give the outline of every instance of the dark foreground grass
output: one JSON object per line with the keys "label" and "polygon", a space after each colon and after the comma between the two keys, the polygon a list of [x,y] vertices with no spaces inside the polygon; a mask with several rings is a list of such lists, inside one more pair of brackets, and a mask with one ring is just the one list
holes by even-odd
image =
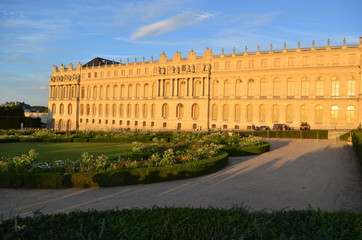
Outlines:
{"label": "dark foreground grass", "polygon": [[64,143],[55,143],[23,142],[18,143],[4,143],[0,144],[0,160],[4,157],[9,157],[18,156],[22,154],[27,154],[30,149],[35,149],[39,154],[39,159],[42,161],[51,162],[55,160],[64,160],[68,159],[73,160],[80,158],[83,152],[88,152],[94,156],[98,156],[102,154],[106,155],[112,159],[117,157],[120,153],[128,150],[132,147],[132,143]]}
{"label": "dark foreground grass", "polygon": [[141,209],[77,212],[71,212],[66,214],[44,215],[38,214],[34,217],[20,218],[15,218],[3,221],[0,225],[0,236],[4,239],[146,239],[181,239],[264,239],[268,240],[275,239],[301,239],[305,240],[322,239],[362,239],[362,215],[348,212],[326,212],[318,210],[284,211],[273,211],[269,213],[265,211],[255,212],[249,211],[244,208],[234,208],[227,210],[212,208],[205,209],[197,208],[155,208],[149,209]]}

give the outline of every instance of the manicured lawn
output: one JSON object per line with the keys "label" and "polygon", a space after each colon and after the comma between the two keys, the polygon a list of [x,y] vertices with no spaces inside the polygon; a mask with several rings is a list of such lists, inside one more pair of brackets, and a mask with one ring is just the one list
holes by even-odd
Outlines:
{"label": "manicured lawn", "polygon": [[42,161],[51,162],[55,160],[63,160],[68,159],[75,160],[81,157],[83,152],[87,152],[95,156],[101,155],[102,154],[106,155],[111,159],[117,158],[120,153],[128,150],[133,147],[131,143],[64,143],[47,143],[25,142],[24,143],[20,142],[21,143],[4,143],[0,144],[0,159],[7,157],[17,156],[23,154],[27,154],[30,149],[35,149],[39,154],[39,159]]}

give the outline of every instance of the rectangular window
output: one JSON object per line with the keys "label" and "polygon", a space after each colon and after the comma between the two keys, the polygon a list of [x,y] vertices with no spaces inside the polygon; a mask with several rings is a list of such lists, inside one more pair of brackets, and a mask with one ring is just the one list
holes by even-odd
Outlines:
{"label": "rectangular window", "polygon": [[225,70],[230,70],[230,62],[228,61],[226,62],[225,63]]}
{"label": "rectangular window", "polygon": [[249,68],[252,69],[254,68],[254,60],[249,60]]}
{"label": "rectangular window", "polygon": [[242,61],[237,61],[237,69],[241,69],[242,67]]}
{"label": "rectangular window", "polygon": [[338,97],[339,95],[339,86],[340,88],[339,84],[339,81],[332,81],[332,97]]}
{"label": "rectangular window", "polygon": [[295,58],[293,57],[289,57],[288,60],[288,66],[291,67],[295,65]]}
{"label": "rectangular window", "polygon": [[111,71],[107,71],[107,77],[110,77],[111,75]]}
{"label": "rectangular window", "polygon": [[262,59],[261,62],[261,66],[262,68],[266,68],[267,66],[267,59]]}
{"label": "rectangular window", "polygon": [[141,69],[139,68],[137,68],[137,75],[140,75],[141,73]]}
{"label": "rectangular window", "polygon": [[147,68],[145,68],[145,75],[148,75],[149,73],[149,69]]}
{"label": "rectangular window", "polygon": [[280,58],[275,58],[274,61],[274,67],[280,67]]}
{"label": "rectangular window", "polygon": [[125,76],[125,70],[122,70],[121,73],[122,76]]}
{"label": "rectangular window", "polygon": [[335,65],[339,65],[340,59],[339,55],[333,55],[332,60],[332,64]]}
{"label": "rectangular window", "polygon": [[129,76],[132,76],[133,74],[133,69],[129,69]]}
{"label": "rectangular window", "polygon": [[317,56],[317,65],[323,65],[324,63],[324,58],[321,54],[320,56]]}
{"label": "rectangular window", "polygon": [[214,70],[218,70],[219,66],[219,64],[220,63],[216,62],[214,64]]}
{"label": "rectangular window", "polygon": [[309,57],[307,56],[303,56],[302,61],[302,63],[304,66],[309,65]]}

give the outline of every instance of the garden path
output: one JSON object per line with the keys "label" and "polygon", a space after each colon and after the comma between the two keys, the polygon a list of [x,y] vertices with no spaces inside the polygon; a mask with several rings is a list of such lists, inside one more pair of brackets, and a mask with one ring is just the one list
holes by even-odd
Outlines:
{"label": "garden path", "polygon": [[190,179],[150,184],[104,188],[72,189],[0,189],[0,214],[5,218],[16,215],[25,216],[31,216],[34,212],[49,213],[56,213],[77,210],[97,209],[97,210],[150,207],[155,206],[167,206],[216,207],[229,208],[235,205],[243,205],[255,210],[268,209],[305,209],[309,207],[327,210],[349,210],[362,213],[362,168],[352,147],[344,142],[337,142],[329,140],[268,140],[271,144],[272,151],[257,156],[239,157],[231,157],[229,165],[220,171],[209,175]]}

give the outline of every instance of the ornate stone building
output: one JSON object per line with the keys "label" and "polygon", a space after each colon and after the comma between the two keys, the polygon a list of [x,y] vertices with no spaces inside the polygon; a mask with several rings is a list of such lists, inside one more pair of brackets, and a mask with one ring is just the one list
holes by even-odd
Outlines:
{"label": "ornate stone building", "polygon": [[312,129],[353,129],[362,121],[362,78],[361,74],[362,56],[362,37],[357,44],[347,45],[345,39],[342,45],[330,46],[316,47],[313,40],[312,47],[302,49],[299,43],[297,48],[289,49],[284,44],[284,49],[264,51],[249,52],[235,53],[214,55],[211,49],[206,49],[202,56],[197,56],[195,51],[191,50],[186,57],[182,57],[180,52],[176,52],[172,58],[168,58],[163,52],[158,60],[138,61],[124,63],[96,58],[84,65],[80,63],[74,68],[71,63],[67,68],[63,65],[53,67],[50,83],[49,110],[52,119],[51,126],[59,130],[101,130],[134,129],[172,130],[245,129],[251,125],[266,125],[271,127],[275,123],[285,123],[298,129],[301,122],[308,122]]}

